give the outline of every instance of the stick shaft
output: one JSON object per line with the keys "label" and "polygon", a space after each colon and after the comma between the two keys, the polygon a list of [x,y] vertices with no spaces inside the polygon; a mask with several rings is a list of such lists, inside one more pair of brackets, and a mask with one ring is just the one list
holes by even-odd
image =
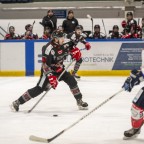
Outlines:
{"label": "stick shaft", "polygon": [[103,19],[102,20],[102,21],[105,33],[105,34],[107,38],[107,35],[105,25]]}
{"label": "stick shaft", "polygon": [[51,138],[48,139],[35,136],[30,136],[30,140],[34,141],[45,142],[49,143],[58,137],[71,128],[77,124],[88,116],[96,110],[98,109],[109,101],[117,95],[123,91],[125,90],[123,89],[121,89],[121,90],[111,96],[104,101],[100,104],[94,108],[89,112],[83,116],[78,120],[65,129],[60,132]]}
{"label": "stick shaft", "polygon": [[0,28],[1,29],[7,34],[7,32],[1,25]]}

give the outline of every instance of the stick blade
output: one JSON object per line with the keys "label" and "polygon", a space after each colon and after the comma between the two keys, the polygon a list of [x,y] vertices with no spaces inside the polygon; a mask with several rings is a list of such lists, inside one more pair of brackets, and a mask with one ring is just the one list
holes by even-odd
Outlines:
{"label": "stick blade", "polygon": [[36,137],[38,136],[31,135],[29,138],[29,140],[38,142],[49,143],[47,139],[46,138]]}

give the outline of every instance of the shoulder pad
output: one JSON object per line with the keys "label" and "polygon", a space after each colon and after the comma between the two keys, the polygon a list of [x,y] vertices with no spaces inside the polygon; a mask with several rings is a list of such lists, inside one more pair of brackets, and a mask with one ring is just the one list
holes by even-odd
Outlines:
{"label": "shoulder pad", "polygon": [[49,55],[53,47],[51,44],[46,48],[45,53],[47,55]]}

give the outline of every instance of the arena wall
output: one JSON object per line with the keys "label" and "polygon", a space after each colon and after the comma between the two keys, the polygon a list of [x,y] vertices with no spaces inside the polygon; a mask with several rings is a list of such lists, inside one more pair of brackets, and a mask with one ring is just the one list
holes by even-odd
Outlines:
{"label": "arena wall", "polygon": [[[141,52],[144,47],[144,42],[141,40],[107,40],[103,40],[95,41],[89,40],[90,44],[91,42],[92,47],[90,51],[84,50],[84,45],[83,45],[79,43],[78,47],[81,49],[83,60],[83,64],[82,64],[80,69],[79,74],[85,76],[109,76],[109,75],[113,76],[118,75],[122,76],[124,75],[128,75],[130,70],[135,68],[140,69],[141,63]],[[36,76],[40,75],[41,61],[41,47],[49,41],[45,40],[7,40],[9,41],[4,40],[0,40],[0,76],[31,76],[36,75]],[[70,57],[67,57],[69,58],[65,61],[65,65],[67,65],[70,61]],[[72,69],[73,65],[72,65],[70,69]]]}

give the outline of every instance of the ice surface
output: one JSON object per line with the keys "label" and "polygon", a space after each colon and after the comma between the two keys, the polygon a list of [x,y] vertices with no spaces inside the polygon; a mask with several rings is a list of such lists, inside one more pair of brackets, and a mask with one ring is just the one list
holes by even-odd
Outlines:
{"label": "ice surface", "polygon": [[[28,139],[31,134],[47,138],[50,138],[69,126],[102,102],[109,97],[120,90],[123,83],[126,77],[82,77],[81,81],[77,82],[83,95],[83,100],[89,103],[89,111],[79,111],[76,102],[71,93],[68,87],[64,82],[60,82],[56,90],[51,89],[44,98],[34,110],[32,113],[29,114],[25,112],[30,109],[40,97],[31,100],[23,105],[20,106],[20,112],[17,113],[11,112],[9,105],[26,91],[26,90],[35,86],[39,78],[40,77],[0,77],[0,140],[0,144],[33,144],[38,142],[33,142]],[[72,128],[50,143],[55,144],[144,144],[144,129],[142,129],[141,133],[138,138],[134,140],[125,141],[121,138],[123,138],[123,132],[131,127],[130,118],[130,112],[131,102],[134,97],[142,86],[143,84],[135,87],[131,93],[126,92],[122,92],[114,98],[94,112]],[[54,113],[58,115],[58,117],[53,117]]]}

